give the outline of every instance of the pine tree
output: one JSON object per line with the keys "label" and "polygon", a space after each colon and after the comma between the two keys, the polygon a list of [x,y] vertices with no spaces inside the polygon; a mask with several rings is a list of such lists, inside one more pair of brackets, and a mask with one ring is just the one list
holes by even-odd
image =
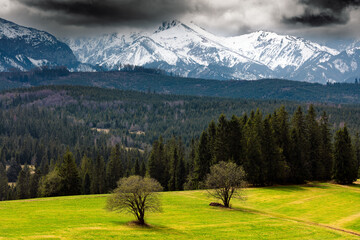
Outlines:
{"label": "pine tree", "polygon": [[229,137],[228,138],[229,132],[229,125],[224,114],[221,114],[219,118],[218,123],[216,129],[216,135],[214,145],[214,149],[213,164],[215,164],[221,161],[227,161],[231,158],[230,154]]}
{"label": "pine tree", "polygon": [[344,128],[337,131],[335,136],[334,153],[334,164],[333,177],[338,183],[343,184],[350,184],[354,182],[357,178],[357,166],[352,144],[351,139],[349,135],[346,125]]}
{"label": "pine tree", "polygon": [[82,195],[83,194],[90,194],[91,191],[90,191],[92,171],[93,168],[91,159],[86,156],[88,155],[84,155],[81,160],[80,167],[81,188]]}
{"label": "pine tree", "polygon": [[115,189],[117,187],[117,183],[119,180],[123,175],[123,168],[121,158],[120,150],[120,146],[118,144],[112,149],[111,153],[110,158],[107,164],[106,169],[106,177],[107,187],[110,191],[111,190]]}
{"label": "pine tree", "polygon": [[281,160],[281,155],[280,148],[276,145],[274,135],[274,129],[273,131],[270,121],[271,123],[271,115],[269,115],[264,119],[263,124],[263,131],[262,148],[261,148],[263,159],[265,163],[266,167],[266,178],[265,182],[270,185],[274,184],[280,177],[278,176],[284,174],[279,172],[281,169],[280,163],[282,159]]}
{"label": "pine tree", "polygon": [[242,144],[243,140],[242,130],[242,126],[240,121],[234,114],[231,119],[228,123],[228,131],[230,160],[231,159],[238,165],[243,165],[243,156],[244,156]]}
{"label": "pine tree", "polygon": [[178,162],[177,165],[175,174],[176,178],[175,185],[175,189],[179,190],[183,190],[183,186],[185,182],[186,178],[186,171],[184,161],[185,160],[181,157]]}
{"label": "pine tree", "polygon": [[20,172],[17,181],[16,186],[17,198],[20,199],[25,199],[30,198],[30,170],[28,166],[26,164],[23,169]]}
{"label": "pine tree", "polygon": [[306,126],[305,121],[301,107],[299,107],[296,111],[293,116],[292,123],[292,128],[290,136],[291,136],[291,156],[289,160],[289,164],[291,168],[291,177],[293,183],[304,183],[305,180],[309,178],[309,170],[307,152],[308,146],[307,148],[306,130]]}
{"label": "pine tree", "polygon": [[290,147],[291,147],[289,143],[290,141],[290,130],[289,117],[287,111],[286,111],[284,106],[281,106],[279,110],[275,112],[272,121],[272,126],[274,130],[274,133],[276,145],[280,147],[280,150],[282,154],[284,163],[286,166],[289,162],[290,160],[290,151],[291,153]]}
{"label": "pine tree", "polygon": [[150,154],[148,165],[149,176],[155,179],[160,182],[160,183],[167,191],[168,181],[168,168],[166,159],[166,155],[162,138],[161,136],[158,140],[154,142],[152,150]]}
{"label": "pine tree", "polygon": [[31,175],[30,180],[30,196],[31,198],[35,198],[39,196],[38,195],[39,183],[42,176],[40,169],[36,168],[34,173]]}
{"label": "pine tree", "polygon": [[319,157],[321,162],[324,169],[323,175],[319,176],[320,181],[321,180],[329,180],[331,179],[333,164],[333,155],[332,136],[329,127],[328,118],[325,111],[324,113],[323,111],[320,122],[320,133],[321,137],[320,148],[320,155]]}
{"label": "pine tree", "polygon": [[146,173],[146,166],[144,161],[142,161],[140,167],[140,176],[145,177]]}
{"label": "pine tree", "polygon": [[247,173],[248,182],[256,186],[261,186],[265,185],[266,168],[265,163],[263,159],[261,148],[262,148],[261,144],[261,140],[263,135],[262,122],[262,118],[261,114],[258,110],[257,113],[252,112],[250,117],[245,127],[246,137],[245,135],[246,147],[246,160],[244,164],[244,168]]}
{"label": "pine tree", "polygon": [[188,167],[187,165],[188,172],[194,172],[195,163],[195,159],[196,157],[198,144],[196,140],[193,138],[192,137],[190,144],[190,150],[188,158]]}
{"label": "pine tree", "polygon": [[355,135],[354,145],[355,155],[357,167],[357,168],[360,173],[360,137],[358,131]]}
{"label": "pine tree", "polygon": [[172,191],[177,190],[176,187],[176,181],[177,175],[176,177],[178,163],[179,159],[178,153],[176,148],[173,148],[172,151],[172,155],[170,159],[171,164],[170,169],[170,178],[168,184],[168,190]]}
{"label": "pine tree", "polygon": [[0,201],[7,200],[8,189],[9,189],[8,185],[8,181],[5,169],[5,167],[0,161]]}
{"label": "pine tree", "polygon": [[96,194],[101,194],[106,193],[107,188],[106,185],[106,169],[104,159],[102,156],[98,155],[97,156],[95,162],[95,163],[93,166],[92,174],[91,189],[91,193]]}
{"label": "pine tree", "polygon": [[215,148],[216,134],[217,128],[215,122],[212,120],[209,125],[208,128],[207,132],[208,138],[209,149],[210,151],[211,159],[214,159],[215,157]]}
{"label": "pine tree", "polygon": [[199,182],[203,181],[208,173],[209,173],[211,164],[211,155],[210,144],[207,132],[205,130],[201,135],[197,151],[196,152],[194,168],[194,173],[195,171],[197,181]]}
{"label": "pine tree", "polygon": [[72,153],[68,150],[67,150],[63,158],[63,161],[59,168],[58,174],[61,179],[60,185],[61,187],[61,194],[64,195],[75,195],[80,194],[81,186],[81,181],[79,175],[79,174],[75,160]]}
{"label": "pine tree", "polygon": [[134,164],[133,173],[133,175],[135,175],[139,176],[140,174],[140,170],[139,159],[137,158]]}
{"label": "pine tree", "polygon": [[316,120],[316,113],[313,105],[311,104],[309,108],[308,112],[306,116],[306,131],[307,129],[306,137],[308,144],[308,149],[309,153],[308,157],[309,163],[309,170],[310,176],[309,180],[316,180],[323,179],[325,174],[325,167],[322,162],[320,158],[320,148],[321,144],[320,131],[319,126]]}
{"label": "pine tree", "polygon": [[86,195],[91,193],[91,180],[89,172],[86,172],[84,175],[84,176],[82,180],[82,193]]}
{"label": "pine tree", "polygon": [[16,182],[19,174],[22,169],[20,163],[14,158],[12,158],[9,165],[10,165],[7,171],[7,177],[9,182]]}

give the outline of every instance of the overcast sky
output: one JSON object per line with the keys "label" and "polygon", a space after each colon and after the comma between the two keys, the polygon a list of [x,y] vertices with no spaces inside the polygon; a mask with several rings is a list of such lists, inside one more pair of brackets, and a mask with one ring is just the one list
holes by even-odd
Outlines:
{"label": "overcast sky", "polygon": [[204,28],[218,35],[233,36],[260,30],[274,31],[283,34],[288,34],[310,38],[360,38],[360,0],[0,0],[0,17],[13,21],[19,24],[45,30],[59,37],[67,36],[96,35],[105,32],[139,30],[158,26],[162,21],[176,19],[186,22],[191,21]]}

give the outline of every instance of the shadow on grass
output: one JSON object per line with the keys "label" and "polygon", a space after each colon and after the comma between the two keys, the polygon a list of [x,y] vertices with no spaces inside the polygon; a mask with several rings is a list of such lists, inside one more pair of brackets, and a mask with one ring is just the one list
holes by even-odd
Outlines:
{"label": "shadow on grass", "polygon": [[155,231],[160,232],[166,232],[168,231],[181,233],[174,229],[166,226],[160,225],[154,225],[150,224],[140,225],[135,223],[135,221],[111,221],[114,225],[125,226],[135,229],[139,230],[139,229]]}
{"label": "shadow on grass", "polygon": [[331,187],[320,183],[314,182],[316,183],[312,182],[310,183],[299,185],[280,185],[268,187],[265,188],[268,189],[277,191],[290,192],[304,191],[308,190],[308,188],[328,189]]}

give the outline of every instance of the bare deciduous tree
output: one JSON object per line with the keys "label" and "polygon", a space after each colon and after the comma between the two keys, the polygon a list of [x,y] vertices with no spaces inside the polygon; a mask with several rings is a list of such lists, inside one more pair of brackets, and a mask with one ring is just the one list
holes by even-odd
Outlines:
{"label": "bare deciduous tree", "polygon": [[161,211],[160,202],[156,193],[159,192],[163,189],[159,182],[154,179],[150,178],[144,178],[140,176],[129,176],[131,177],[119,179],[118,186],[110,196],[107,201],[107,205],[106,208],[111,211],[117,211],[121,212],[125,211],[133,214],[137,218],[138,224],[144,225],[145,221],[144,217],[146,212],[152,212]]}
{"label": "bare deciduous tree", "polygon": [[210,168],[210,172],[207,176],[205,184],[208,189],[209,194],[213,197],[222,201],[225,207],[230,207],[230,202],[232,198],[243,198],[244,195],[242,189],[245,185],[245,173],[242,167],[237,166],[235,163],[229,162],[224,162],[222,161],[215,165]]}

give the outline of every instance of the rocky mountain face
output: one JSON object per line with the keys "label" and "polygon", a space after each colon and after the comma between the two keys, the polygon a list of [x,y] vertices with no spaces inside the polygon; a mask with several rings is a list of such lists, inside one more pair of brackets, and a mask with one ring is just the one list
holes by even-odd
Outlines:
{"label": "rocky mountain face", "polygon": [[234,37],[221,37],[210,33],[193,23],[183,23],[176,20],[162,23],[158,28],[149,31],[127,34],[115,33],[92,37],[65,39],[61,42],[49,33],[30,28],[23,27],[0,18],[0,71],[8,71],[15,68],[24,71],[41,65],[60,66],[65,66],[74,71],[92,71],[96,69],[111,70],[120,70],[126,65],[142,66],[149,68],[158,68],[174,74],[186,77],[227,80],[231,79],[242,80],[253,80],[267,78],[277,78],[320,83],[352,81],[360,77],[360,41],[345,41],[340,44],[332,43],[327,46],[297,37],[281,35],[271,32],[259,31]]}
{"label": "rocky mountain face", "polygon": [[325,83],[329,82],[340,82],[354,78],[359,75],[358,64],[359,59],[356,55],[358,45],[354,41],[344,52],[312,42],[299,37],[279,35],[271,32],[260,31],[235,37],[220,37],[212,34],[192,23],[186,24],[175,20],[170,22],[164,22],[156,31],[151,31],[126,35],[118,33],[90,38],[68,39],[66,41],[80,61],[101,66],[106,69],[121,69],[123,65],[128,64],[162,69],[182,76],[191,77],[217,79],[243,79],[252,80],[264,78],[276,78]]}
{"label": "rocky mountain face", "polygon": [[37,30],[36,29],[20,26],[14,23],[0,18],[0,71],[4,71],[19,70],[23,71],[44,65],[53,66],[65,66],[69,68],[73,68],[78,67],[79,63],[69,46],[58,40],[52,35],[46,32]]}

